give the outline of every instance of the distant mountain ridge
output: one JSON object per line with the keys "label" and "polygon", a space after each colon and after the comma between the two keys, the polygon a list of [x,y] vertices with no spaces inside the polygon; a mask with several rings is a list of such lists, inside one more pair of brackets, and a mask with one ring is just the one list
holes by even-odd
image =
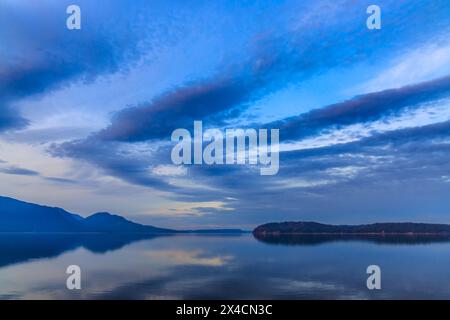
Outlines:
{"label": "distant mountain ridge", "polygon": [[69,213],[63,209],[37,205],[5,197],[0,197],[0,231],[5,232],[75,232],[84,231],[83,220],[81,216]]}
{"label": "distant mountain ridge", "polygon": [[84,223],[86,227],[90,230],[100,232],[121,232],[144,233],[172,233],[176,232],[175,230],[160,228],[157,227],[139,224],[128,220],[123,217],[105,212],[99,212],[101,213],[96,213],[84,219]]}
{"label": "distant mountain ridge", "polygon": [[160,228],[153,226],[136,223],[126,219],[123,217],[105,212],[96,213],[86,218],[66,211],[60,208],[38,205],[6,197],[0,196],[0,232],[7,232],[16,233],[20,232],[45,233],[129,233],[156,234],[191,233],[241,233],[244,231],[237,229],[224,229],[216,230],[212,229],[200,230],[177,230]]}
{"label": "distant mountain ridge", "polygon": [[254,229],[253,234],[259,235],[308,234],[450,234],[450,225],[444,224],[414,223],[409,222],[399,223],[379,223],[359,225],[331,225],[314,222],[282,222],[280,223],[270,223],[261,225]]}

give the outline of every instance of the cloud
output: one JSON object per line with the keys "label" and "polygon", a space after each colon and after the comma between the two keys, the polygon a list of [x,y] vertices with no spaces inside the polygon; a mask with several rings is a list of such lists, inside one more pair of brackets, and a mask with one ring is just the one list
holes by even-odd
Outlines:
{"label": "cloud", "polygon": [[[129,144],[111,141],[102,141],[95,133],[91,138],[52,146],[52,153],[57,156],[66,156],[87,161],[103,169],[106,173],[120,178],[130,183],[153,188],[168,192],[167,197],[178,203],[184,202],[189,203],[220,201],[229,212],[251,212],[255,210],[255,204],[266,211],[276,209],[274,204],[289,201],[285,193],[289,190],[300,192],[299,197],[310,197],[331,192],[331,188],[353,188],[350,184],[367,187],[384,181],[406,181],[414,177],[421,179],[437,179],[446,172],[441,160],[446,154],[448,147],[443,143],[434,143],[434,141],[445,138],[450,128],[449,121],[425,126],[404,128],[395,130],[395,126],[384,132],[371,131],[369,135],[347,143],[336,143],[320,148],[307,148],[300,150],[280,153],[281,168],[279,174],[273,177],[261,177],[248,166],[195,166],[183,167],[178,171],[173,171],[170,161],[170,145],[146,142]],[[304,135],[295,137],[299,139],[305,136],[320,136],[322,130],[338,123],[343,126],[355,123],[362,124],[378,119],[397,119],[401,110],[407,110],[415,105],[444,97],[447,92],[448,77],[434,81],[398,89],[358,97],[352,100],[313,111],[304,115],[302,120],[313,124]],[[302,129],[303,122],[290,119],[284,119],[290,126],[282,127],[281,133],[286,134],[285,128],[293,129],[294,124]],[[208,208],[195,209],[203,214],[225,212]],[[425,164],[434,170],[420,172],[420,168]],[[288,211],[296,209],[285,204],[282,211]],[[323,120],[315,114],[324,116]]]}
{"label": "cloud", "polygon": [[368,122],[395,116],[407,108],[411,109],[419,106],[424,103],[449,97],[450,95],[450,75],[439,79],[403,87],[396,89],[391,89],[373,93],[357,96],[349,100],[313,110],[304,114],[268,124],[269,127],[280,129],[281,139],[285,141],[290,141],[318,134],[324,129],[337,128],[354,124]]}
{"label": "cloud", "polygon": [[211,81],[182,87],[163,95],[147,105],[125,109],[114,115],[111,125],[98,133],[97,138],[107,140],[132,142],[156,139],[163,139],[169,137],[174,129],[192,126],[193,120],[204,119],[209,119],[211,123],[217,124],[230,117],[237,117],[241,111],[235,108],[247,101],[256,88],[255,83],[249,83],[244,79],[215,79]]}
{"label": "cloud", "polygon": [[[227,203],[239,217],[239,221],[256,223],[282,219],[309,219],[335,221],[346,219],[358,220],[358,214],[365,219],[372,213],[381,219],[387,219],[391,213],[398,217],[405,213],[410,219],[426,210],[433,208],[436,212],[443,212],[443,196],[450,190],[447,181],[450,168],[450,144],[448,140],[450,121],[425,126],[401,129],[372,135],[358,141],[317,148],[296,151],[282,152],[280,156],[281,167],[278,175],[271,177],[261,177],[244,168],[226,173],[226,167],[217,172],[211,168],[205,172],[205,168],[193,168],[191,174],[196,183],[206,182],[238,200]],[[231,216],[217,214],[211,217],[210,223],[218,223],[232,220]],[[208,193],[197,194],[197,199],[208,196]],[[176,198],[184,200],[184,192]],[[407,199],[417,193],[413,201]],[[432,198],[435,205],[428,205]]]}
{"label": "cloud", "polygon": [[1,168],[0,167],[0,172],[6,174],[16,175],[35,176],[39,176],[39,173],[35,171],[18,167],[17,167],[11,166],[13,167]]}
{"label": "cloud", "polygon": [[[280,173],[276,176],[263,178],[246,166],[182,167],[179,171],[170,166],[170,133],[177,128],[191,128],[193,120],[203,120],[206,126],[229,126],[239,122],[244,111],[260,100],[289,85],[301,85],[306,80],[331,70],[337,73],[362,63],[364,67],[376,60],[380,64],[398,56],[412,43],[418,48],[423,41],[433,41],[436,25],[424,16],[421,9],[434,10],[443,15],[445,2],[435,2],[431,7],[421,4],[410,12],[395,1],[387,2],[386,12],[407,12],[381,32],[368,32],[365,27],[365,8],[362,4],[338,7],[332,19],[317,20],[316,16],[283,32],[267,30],[255,37],[253,44],[243,48],[240,61],[230,60],[208,76],[174,84],[148,101],[124,108],[113,115],[108,126],[84,139],[51,145],[50,151],[53,156],[72,158],[88,162],[106,174],[136,185],[162,190],[175,203],[186,206],[208,220],[206,212],[230,211],[249,214],[248,219],[257,220],[278,212],[292,214],[309,210],[315,212],[326,205],[334,212],[333,203],[338,203],[343,195],[363,190],[370,204],[376,204],[376,199],[370,195],[370,187],[391,183],[400,189],[406,186],[408,179],[419,179],[425,186],[430,180],[437,181],[447,168],[442,159],[447,155],[447,145],[442,140],[442,133],[446,126],[411,128],[380,133],[374,128],[353,142],[331,141],[327,147],[282,153]],[[370,93],[279,121],[260,125],[264,127],[280,128],[282,141],[298,141],[310,137],[322,137],[327,130],[338,130],[353,125],[364,126],[375,121],[388,121],[448,97],[450,92],[450,77],[442,78],[393,89]],[[53,73],[61,72],[59,79],[88,79],[104,72],[114,72],[129,60],[113,49],[112,59],[97,64],[96,56],[87,58],[84,73],[73,75],[65,67],[52,69],[47,85],[28,88],[26,82],[17,82],[17,90],[10,86],[7,92],[46,92],[63,83],[52,79]],[[220,203],[220,208],[197,206],[196,203]],[[404,21],[415,21],[423,26],[419,35],[414,25]],[[365,205],[357,199],[352,204]],[[44,79],[47,73],[38,73]],[[322,11],[327,6],[318,6]],[[125,46],[119,41],[118,47]]]}
{"label": "cloud", "polygon": [[170,165],[158,165],[152,169],[152,173],[159,176],[186,176],[187,172],[186,168],[182,166]]}
{"label": "cloud", "polygon": [[19,131],[3,133],[4,139],[10,142],[33,144],[43,144],[51,142],[73,140],[80,137],[84,137],[91,132],[90,128],[86,126],[85,127],[77,126],[72,127],[70,126],[65,126],[63,127],[39,128],[35,129],[27,128],[27,130],[23,130]]}
{"label": "cloud", "polygon": [[428,44],[423,46],[397,58],[395,62],[390,66],[382,71],[372,79],[360,86],[364,92],[369,92],[380,91],[389,88],[394,88],[428,80],[428,79],[446,75],[450,73],[450,45],[445,41],[443,45],[438,45],[435,40],[432,44]]}
{"label": "cloud", "polygon": [[77,184],[78,182],[78,181],[71,179],[56,177],[42,177],[46,180],[52,182],[66,184]]}
{"label": "cloud", "polygon": [[[364,5],[334,6],[327,3],[332,9],[333,19],[327,19],[319,9],[324,9],[319,5],[313,13],[314,19],[307,19],[297,27],[279,32],[266,31],[254,39],[242,61],[232,61],[219,68],[215,74],[205,79],[192,81],[170,88],[152,100],[119,111],[112,117],[110,125],[98,133],[97,138],[110,141],[139,142],[150,140],[169,139],[173,129],[191,127],[193,120],[202,120],[210,126],[223,126],[234,120],[238,120],[244,111],[256,102],[290,84],[300,85],[304,81],[322,72],[352,66],[362,61],[391,55],[383,49],[390,47],[393,53],[404,47],[413,31],[409,26],[401,29],[400,34],[393,37],[393,27],[383,31],[382,35],[367,36],[367,29],[360,27],[366,17],[360,13],[366,11]],[[397,11],[396,2],[388,2],[385,6],[392,6]],[[314,20],[320,11],[321,24]],[[436,4],[437,9],[443,4]],[[354,101],[346,103],[359,103]]]}
{"label": "cloud", "polygon": [[[15,30],[15,33],[1,33],[2,46],[9,49],[0,53],[0,131],[23,128],[29,122],[21,116],[15,105],[21,99],[51,92],[77,81],[91,82],[101,75],[125,70],[142,55],[143,43],[150,29],[142,28],[135,17],[139,14],[134,6],[125,7],[121,5],[105,8],[108,17],[105,21],[95,9],[97,16],[93,15],[88,1],[80,1],[76,3],[83,8],[83,20],[88,21],[81,30],[70,31],[65,28],[65,11],[67,3],[44,2],[37,5],[31,4],[18,6],[8,2],[0,4],[0,30]],[[119,18],[122,14],[129,14],[132,24]],[[145,5],[140,5],[143,12],[149,8]]]}
{"label": "cloud", "polygon": [[[295,151],[284,152],[281,154],[282,160],[296,159],[319,156],[343,154],[356,153],[364,153],[369,151],[373,148],[380,147],[384,154],[389,154],[394,149],[400,152],[400,147],[407,148],[411,148],[411,151],[430,150],[434,149],[438,150],[446,145],[436,145],[429,142],[431,141],[448,138],[448,133],[450,130],[450,120],[445,122],[435,123],[429,125],[407,128],[380,133],[355,141],[318,148],[313,148]],[[389,145],[389,149],[384,148]]]}
{"label": "cloud", "polygon": [[0,132],[12,129],[19,129],[24,127],[28,125],[29,121],[25,119],[19,115],[14,112],[12,108],[6,105],[1,106],[1,99],[0,101]]}
{"label": "cloud", "polygon": [[[74,180],[58,177],[48,177],[43,175],[39,172],[34,170],[24,168],[16,166],[8,166],[10,167],[0,168],[0,173],[4,174],[15,175],[26,176],[39,177],[45,180],[56,183],[69,183],[74,184],[78,182]],[[4,164],[8,162],[0,160],[0,164]]]}
{"label": "cloud", "polygon": [[[122,143],[101,141],[93,137],[89,138],[67,142],[60,144],[53,144],[47,149],[53,156],[60,157],[69,157],[86,161],[100,168],[105,174],[120,178],[130,183],[148,187],[154,187],[163,190],[177,190],[176,186],[171,185],[158,175],[153,175],[152,171],[155,166],[162,164],[170,164],[170,157],[165,160],[158,158],[161,154],[160,148],[150,149],[148,145],[143,149],[133,147]],[[164,149],[166,155],[169,149]]]}
{"label": "cloud", "polygon": [[[450,167],[447,160],[450,156],[450,144],[448,140],[448,132],[450,128],[450,121],[419,127],[407,128],[376,134],[356,141],[323,147],[284,152],[279,156],[283,165],[279,178],[283,182],[309,180],[316,184],[307,185],[291,184],[292,189],[315,190],[324,193],[331,192],[331,187],[335,190],[342,188],[344,190],[358,186],[365,189],[380,185],[404,185],[408,181],[435,181],[441,184],[442,177]],[[316,182],[326,182],[321,185]],[[412,186],[418,182],[411,182]]]}

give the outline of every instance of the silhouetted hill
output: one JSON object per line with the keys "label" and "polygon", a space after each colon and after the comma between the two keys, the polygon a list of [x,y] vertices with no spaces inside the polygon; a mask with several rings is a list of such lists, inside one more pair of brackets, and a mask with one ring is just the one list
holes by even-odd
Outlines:
{"label": "silhouetted hill", "polygon": [[352,241],[369,242],[386,245],[419,245],[433,243],[446,243],[450,242],[450,234],[446,233],[438,234],[412,234],[408,233],[396,234],[360,234],[356,233],[352,234],[310,234],[306,233],[302,234],[283,234],[257,233],[253,236],[258,240],[267,244],[278,245],[306,246],[317,245],[332,242],[348,242]]}
{"label": "silhouetted hill", "polygon": [[218,233],[231,233],[229,234],[243,233],[243,230],[233,229],[229,229],[191,230],[181,231],[140,224],[128,220],[123,217],[105,212],[96,213],[86,218],[75,214],[70,213],[60,208],[44,206],[25,202],[10,198],[0,196],[0,232],[21,233],[27,232],[36,233],[130,233],[153,234],[195,233],[209,234]]}
{"label": "silhouetted hill", "polygon": [[159,228],[153,226],[149,226],[136,223],[128,220],[123,217],[105,212],[101,212],[92,215],[84,219],[84,224],[89,231],[104,232],[112,232],[135,233],[171,233],[175,232],[174,230]]}
{"label": "silhouetted hill", "polygon": [[412,223],[378,223],[362,225],[330,225],[313,222],[284,222],[280,223],[270,223],[259,226],[252,231],[256,235],[271,235],[302,234],[450,234],[450,225],[442,224]]}
{"label": "silhouetted hill", "polygon": [[80,216],[72,214],[62,209],[58,208],[43,206],[29,203],[5,197],[0,197],[0,232],[75,232],[84,231],[83,218]]}
{"label": "silhouetted hill", "polygon": [[120,216],[114,215],[104,212],[95,214],[86,218],[68,212],[60,208],[37,205],[5,197],[0,197],[0,232],[19,232],[48,233],[82,233],[86,232],[117,233],[176,233],[177,231],[173,230],[147,226],[132,222]]}

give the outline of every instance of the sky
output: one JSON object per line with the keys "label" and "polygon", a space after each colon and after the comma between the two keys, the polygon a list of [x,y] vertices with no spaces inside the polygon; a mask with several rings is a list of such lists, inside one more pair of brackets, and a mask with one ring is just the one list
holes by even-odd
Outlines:
{"label": "sky", "polygon": [[[40,204],[59,207],[84,216],[101,211],[108,211],[142,223],[175,228],[255,227],[259,224],[274,221],[313,221],[342,224],[399,221],[450,222],[450,4],[447,0],[371,1],[144,1],[100,0],[50,1],[0,0],[0,195]],[[253,165],[174,165],[171,160],[171,133],[178,128],[192,129],[195,120],[201,120],[206,128],[274,128],[280,130],[280,169],[277,175],[263,177]],[[66,9],[71,3],[81,7],[81,30],[68,30]],[[381,29],[368,29],[366,8],[374,3],[381,8]]]}

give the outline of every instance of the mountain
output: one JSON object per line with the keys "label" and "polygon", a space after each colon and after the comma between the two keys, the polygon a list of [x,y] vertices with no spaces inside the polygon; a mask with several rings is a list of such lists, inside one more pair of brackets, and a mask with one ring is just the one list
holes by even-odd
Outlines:
{"label": "mountain", "polygon": [[283,222],[281,223],[270,223],[259,226],[253,230],[253,234],[258,235],[277,235],[300,234],[425,234],[450,234],[450,225],[444,224],[410,223],[379,223],[360,225],[331,225],[312,222]]}
{"label": "mountain", "polygon": [[111,214],[106,212],[99,212],[101,213],[96,213],[84,219],[84,225],[90,230],[98,232],[118,232],[141,233],[172,233],[177,232],[174,230],[166,229],[150,226],[139,224],[128,220],[120,216]]}
{"label": "mountain", "polygon": [[94,214],[86,218],[68,212],[60,208],[44,206],[38,205],[0,196],[0,232],[17,232],[52,233],[57,232],[59,233],[78,232],[127,233],[176,233],[177,231],[138,224],[130,221],[122,217],[103,212]]}
{"label": "mountain", "polygon": [[182,231],[169,229],[159,228],[154,226],[138,224],[118,215],[114,215],[106,212],[102,212],[96,213],[86,218],[66,211],[60,208],[44,206],[25,202],[10,198],[0,196],[0,232],[6,232],[15,233],[19,232],[46,233],[112,233],[157,234],[184,234],[188,233],[211,234],[239,234],[245,232],[238,229],[217,229],[195,230],[186,230]]}
{"label": "mountain", "polygon": [[83,218],[80,216],[72,214],[62,209],[37,205],[5,197],[0,197],[0,232],[75,232],[84,231]]}

